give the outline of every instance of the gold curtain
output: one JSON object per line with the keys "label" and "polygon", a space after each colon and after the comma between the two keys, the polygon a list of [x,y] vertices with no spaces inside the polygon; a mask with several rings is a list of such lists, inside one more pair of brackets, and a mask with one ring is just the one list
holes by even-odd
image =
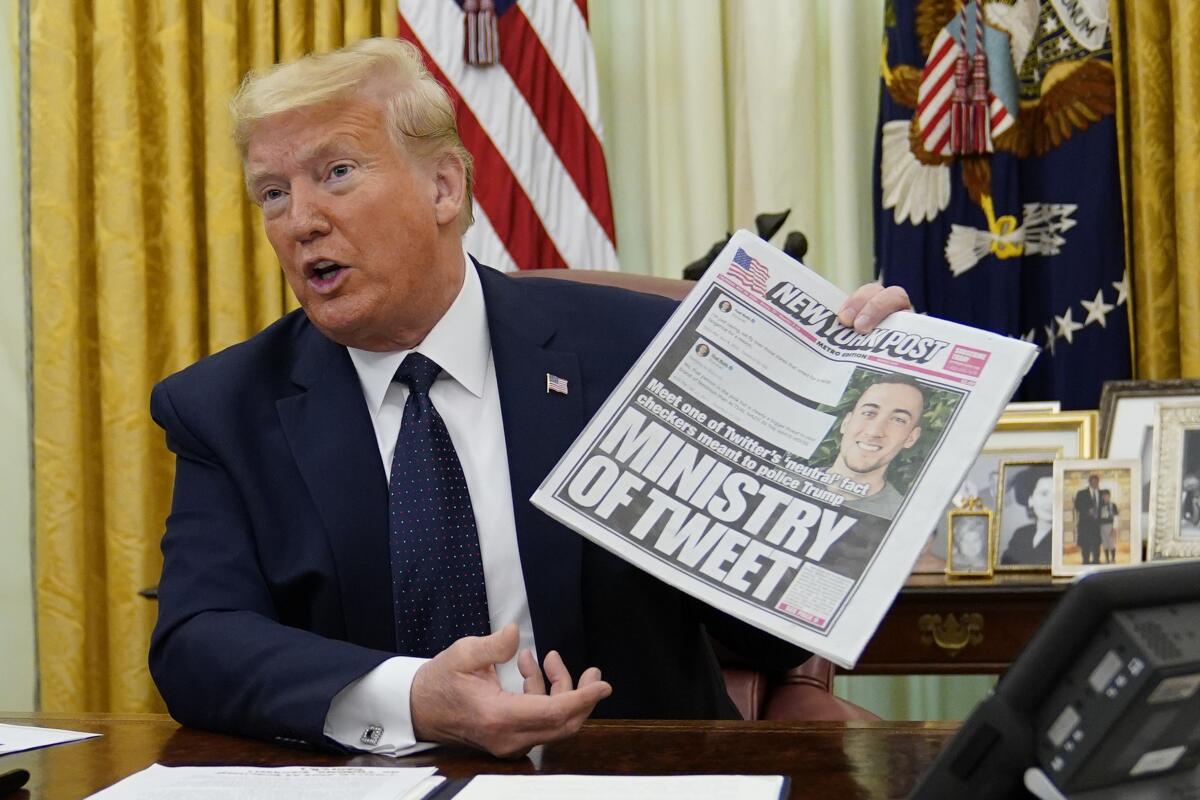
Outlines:
{"label": "gold curtain", "polygon": [[1200,152],[1195,144],[1200,140],[1200,5],[1191,0],[1114,0],[1112,5],[1118,89],[1118,110],[1123,194],[1126,216],[1126,250],[1133,286],[1135,375],[1140,378],[1200,377],[1200,266],[1195,260],[1200,252]]}
{"label": "gold curtain", "polygon": [[137,590],[156,584],[161,563],[158,545],[171,494],[172,463],[147,408],[153,383],[205,355],[243,339],[295,306],[242,187],[239,159],[231,142],[227,103],[246,70],[374,35],[395,36],[396,8],[385,0],[32,0],[30,21],[31,189],[37,610],[41,709],[53,711],[155,711],[163,708],[147,672],[146,649],[156,610]]}

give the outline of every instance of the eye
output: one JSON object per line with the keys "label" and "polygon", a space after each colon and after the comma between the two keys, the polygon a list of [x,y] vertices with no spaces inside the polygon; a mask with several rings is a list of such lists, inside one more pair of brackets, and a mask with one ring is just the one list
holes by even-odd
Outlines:
{"label": "eye", "polygon": [[329,171],[329,177],[332,179],[338,179],[346,177],[352,172],[353,168],[351,164],[336,164]]}
{"label": "eye", "polygon": [[264,204],[280,199],[284,194],[283,190],[275,187],[270,187],[263,190],[260,194],[260,202]]}

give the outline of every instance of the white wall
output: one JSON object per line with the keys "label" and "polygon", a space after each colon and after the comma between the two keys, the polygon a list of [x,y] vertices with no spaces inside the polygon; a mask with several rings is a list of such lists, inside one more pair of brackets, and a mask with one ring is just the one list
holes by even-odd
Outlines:
{"label": "white wall", "polygon": [[35,703],[35,651],[32,570],[31,470],[28,361],[27,350],[29,342],[23,245],[21,174],[18,3],[11,3],[7,14],[0,14],[0,285],[5,289],[0,292],[0,711],[32,711]]}

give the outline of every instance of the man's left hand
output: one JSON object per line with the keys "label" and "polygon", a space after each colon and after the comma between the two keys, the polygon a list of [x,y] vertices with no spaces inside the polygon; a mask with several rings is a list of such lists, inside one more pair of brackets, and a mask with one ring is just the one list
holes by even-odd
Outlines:
{"label": "man's left hand", "polygon": [[849,296],[838,313],[839,323],[863,333],[873,330],[886,316],[897,311],[912,310],[912,306],[905,290],[898,286],[885,287],[876,281],[860,287]]}

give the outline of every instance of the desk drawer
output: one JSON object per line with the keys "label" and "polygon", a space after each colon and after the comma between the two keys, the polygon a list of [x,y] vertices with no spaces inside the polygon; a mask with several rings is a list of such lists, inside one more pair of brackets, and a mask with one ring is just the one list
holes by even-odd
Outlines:
{"label": "desk drawer", "polygon": [[935,593],[901,594],[864,652],[855,674],[912,674],[1002,673],[1016,657],[1057,601],[1057,595],[975,594],[956,592],[941,596]]}

